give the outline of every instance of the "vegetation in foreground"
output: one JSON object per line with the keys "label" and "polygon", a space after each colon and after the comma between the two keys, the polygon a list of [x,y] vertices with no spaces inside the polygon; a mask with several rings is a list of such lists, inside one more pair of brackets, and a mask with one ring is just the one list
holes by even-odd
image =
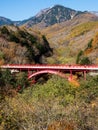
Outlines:
{"label": "vegetation in foreground", "polygon": [[[13,82],[16,79],[12,79],[9,72],[9,76],[5,76],[3,79],[4,74],[0,73],[0,125],[0,130],[97,130],[98,126],[97,109],[98,111],[98,76],[94,77],[87,76],[87,80],[85,82],[82,78],[78,81],[80,85],[81,86],[77,86],[57,76],[52,76],[46,83],[42,84],[37,83],[29,86],[26,89],[25,86],[27,83],[24,79],[26,78],[17,77],[19,78],[15,81],[18,85],[20,82],[18,81],[21,81],[21,83],[24,87],[25,89],[23,91],[17,92]],[[1,82],[2,80],[3,82],[2,84]]]}

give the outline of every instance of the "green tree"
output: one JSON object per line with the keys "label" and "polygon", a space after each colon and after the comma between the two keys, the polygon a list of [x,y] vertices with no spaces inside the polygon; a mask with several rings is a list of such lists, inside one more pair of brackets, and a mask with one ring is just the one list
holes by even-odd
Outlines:
{"label": "green tree", "polygon": [[8,36],[9,32],[6,26],[3,26],[1,29],[1,33],[3,34],[7,34]]}
{"label": "green tree", "polygon": [[13,92],[11,91],[13,88],[13,84],[15,83],[13,79],[14,79],[14,78],[9,70],[1,71],[0,69],[0,100],[5,98],[5,96],[12,96]]}
{"label": "green tree", "polygon": [[92,45],[93,39],[91,39],[88,43],[87,49],[92,47]]}
{"label": "green tree", "polygon": [[77,57],[76,62],[76,64],[79,64],[82,54],[83,56],[83,51],[82,50],[78,53]]}
{"label": "green tree", "polygon": [[92,63],[91,62],[88,57],[83,57],[80,62],[81,65],[86,65],[84,64],[88,65]]}

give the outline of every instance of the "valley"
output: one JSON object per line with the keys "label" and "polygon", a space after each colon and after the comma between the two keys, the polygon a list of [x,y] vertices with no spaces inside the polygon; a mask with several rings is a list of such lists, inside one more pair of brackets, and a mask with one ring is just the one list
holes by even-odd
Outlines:
{"label": "valley", "polygon": [[[97,130],[98,128],[97,109],[98,111],[98,75],[92,71],[86,74],[87,69],[91,66],[98,66],[98,19],[97,12],[79,11],[65,7],[61,5],[56,5],[46,9],[41,10],[38,14],[27,19],[20,21],[14,21],[4,17],[0,17],[0,83],[0,130]],[[18,67],[18,70],[13,74],[9,69],[7,69],[11,67]],[[75,72],[71,72],[74,67],[81,67],[82,65],[83,70],[81,71],[75,69]],[[56,69],[59,67],[63,68],[64,66],[70,68],[67,70],[65,69],[62,75],[62,69]],[[69,80],[65,78],[65,72],[67,77],[73,76],[73,80]],[[24,66],[29,68],[24,69]],[[5,66],[4,70],[1,68]]]}

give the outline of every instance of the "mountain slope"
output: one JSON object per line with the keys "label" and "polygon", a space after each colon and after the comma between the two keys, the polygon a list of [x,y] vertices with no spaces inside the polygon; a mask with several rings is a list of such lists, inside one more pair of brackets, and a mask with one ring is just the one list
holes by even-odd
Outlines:
{"label": "mountain slope", "polygon": [[24,29],[20,29],[19,27],[11,26],[4,26],[0,28],[0,62],[1,62],[0,64],[9,64],[7,63],[14,64],[18,64],[35,63],[45,63],[45,58],[49,56],[51,56],[52,52],[52,49],[51,49],[47,40],[43,34],[43,36],[39,34],[35,34],[32,32],[31,34],[31,32]]}
{"label": "mountain slope", "polygon": [[[98,17],[90,13],[86,12],[85,13],[78,15],[74,18],[68,21],[63,22],[59,24],[56,24],[50,27],[48,27],[40,31],[45,35],[46,35],[47,39],[48,39],[50,44],[53,49],[54,47],[55,56],[54,56],[58,64],[59,63],[75,63],[77,55],[80,50],[84,50],[87,46],[89,41],[95,37],[97,31],[98,33]],[[92,63],[98,63],[97,59],[98,55],[97,47],[95,50],[94,47],[91,53],[91,59],[93,59]],[[92,54],[94,50],[94,54],[92,56]],[[90,53],[89,56],[90,58]]]}

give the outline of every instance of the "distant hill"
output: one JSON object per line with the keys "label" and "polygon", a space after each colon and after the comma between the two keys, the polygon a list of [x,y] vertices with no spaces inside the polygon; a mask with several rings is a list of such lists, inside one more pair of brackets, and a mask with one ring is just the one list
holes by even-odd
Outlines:
{"label": "distant hill", "polygon": [[22,21],[13,21],[10,19],[3,17],[0,16],[0,26],[7,25],[14,25],[19,26]]}
{"label": "distant hill", "polygon": [[13,21],[9,19],[2,17],[0,17],[0,26],[4,25],[8,25],[13,24]]}
{"label": "distant hill", "polygon": [[96,15],[97,17],[98,15],[98,11],[92,11],[91,13]]}

